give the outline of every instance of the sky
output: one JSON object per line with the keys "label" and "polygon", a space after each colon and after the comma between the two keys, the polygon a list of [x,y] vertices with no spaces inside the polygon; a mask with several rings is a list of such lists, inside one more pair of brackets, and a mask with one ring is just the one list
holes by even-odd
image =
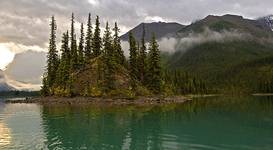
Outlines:
{"label": "sky", "polygon": [[117,20],[122,33],[126,32],[137,25],[142,22],[153,22],[157,21],[172,22],[177,22],[183,24],[189,24],[194,21],[201,19],[209,15],[217,15],[232,14],[241,15],[247,18],[253,19],[271,14],[273,14],[273,0],[267,0],[259,1],[257,0],[0,0],[0,69],[4,69],[14,58],[16,53],[24,52],[29,50],[41,52],[42,51],[47,51],[47,45],[49,33],[49,20],[51,15],[55,15],[58,26],[58,37],[61,38],[61,33],[69,29],[71,12],[74,12],[76,19],[76,28],[79,32],[80,23],[85,23],[89,12],[92,14],[93,23],[96,15],[99,15],[101,19],[101,26],[104,27],[106,21],[109,21],[111,26]]}

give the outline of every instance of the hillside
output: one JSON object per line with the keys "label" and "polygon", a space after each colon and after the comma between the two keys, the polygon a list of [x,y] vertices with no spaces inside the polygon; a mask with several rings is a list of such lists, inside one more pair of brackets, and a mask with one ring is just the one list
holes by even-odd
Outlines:
{"label": "hillside", "polygon": [[[175,53],[171,55],[167,63],[170,68],[175,69],[180,69],[184,71],[192,73],[206,80],[212,88],[223,89],[230,86],[226,84],[241,84],[235,86],[242,86],[241,82],[226,82],[229,81],[239,80],[245,82],[249,82],[253,85],[259,84],[257,80],[252,80],[252,77],[256,75],[255,70],[258,70],[267,64],[261,63],[259,66],[253,65],[260,60],[273,56],[273,42],[272,40],[273,34],[271,30],[268,26],[263,26],[260,21],[245,19],[240,16],[228,15],[223,16],[209,16],[188,26],[185,27],[177,33],[177,37],[181,42],[177,44]],[[246,64],[253,64],[246,67],[249,69],[243,69]],[[183,39],[191,39],[186,42],[183,43]],[[191,45],[185,48],[186,44]],[[243,74],[240,70],[244,70]],[[236,70],[238,71],[231,71]]]}
{"label": "hillside", "polygon": [[149,41],[151,38],[152,33],[155,33],[158,39],[165,37],[171,37],[175,36],[176,32],[184,27],[185,26],[178,23],[172,23],[158,22],[154,22],[152,23],[142,23],[138,25],[137,26],[125,34],[121,36],[121,40],[128,41],[129,33],[131,31],[134,35],[137,41],[141,41],[140,40],[142,36],[143,28],[143,24],[145,27],[146,34],[145,39],[147,41]]}
{"label": "hillside", "polygon": [[241,16],[232,15],[216,16],[215,16],[210,15],[205,18],[196,22],[195,22],[190,25],[185,27],[178,31],[178,37],[183,37],[187,36],[191,33],[200,33],[204,32],[205,29],[208,28],[211,30],[219,32],[226,30],[228,31],[235,30],[238,32],[244,33],[248,33],[256,37],[268,37],[266,38],[272,37],[271,29],[269,26],[263,24],[262,22],[255,20],[246,19]]}

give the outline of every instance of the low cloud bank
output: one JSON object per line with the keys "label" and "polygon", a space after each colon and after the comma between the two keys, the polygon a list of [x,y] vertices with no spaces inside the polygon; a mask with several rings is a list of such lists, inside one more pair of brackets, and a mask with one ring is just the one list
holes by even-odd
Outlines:
{"label": "low cloud bank", "polygon": [[0,71],[0,86],[2,86],[2,88],[7,89],[14,90],[31,91],[35,91],[40,90],[41,86],[41,84],[37,84],[25,83],[14,80],[9,77],[1,70]]}
{"label": "low cloud bank", "polygon": [[[170,38],[162,38],[158,40],[159,46],[160,51],[172,53],[178,50],[183,51],[185,51],[193,47],[204,43],[211,42],[220,42],[218,43],[226,42],[230,42],[236,40],[247,40],[251,39],[251,35],[250,34],[238,32],[237,30],[233,30],[229,31],[225,30],[219,32],[217,31],[210,30],[209,28],[205,28],[203,32],[199,33],[193,33],[195,32],[190,33],[186,36],[177,38],[172,37]],[[125,56],[129,56],[129,45],[127,41],[122,41],[122,47],[125,52]]]}

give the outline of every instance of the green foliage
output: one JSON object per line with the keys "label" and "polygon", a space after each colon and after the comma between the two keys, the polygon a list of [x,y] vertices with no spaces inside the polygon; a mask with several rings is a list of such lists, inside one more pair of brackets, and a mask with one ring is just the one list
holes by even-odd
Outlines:
{"label": "green foliage", "polygon": [[190,94],[208,94],[210,89],[207,88],[207,83],[201,79],[192,75],[189,74],[189,73],[178,70],[171,71],[169,70],[165,70],[163,74],[163,89],[166,91],[163,93],[167,93],[171,94],[171,92],[175,92],[173,93],[181,95]]}
{"label": "green foliage", "polygon": [[70,64],[70,58],[69,41],[69,37],[68,30],[67,32],[63,34],[62,40],[61,51],[61,56],[60,63],[58,67],[57,73],[56,80],[55,84],[60,85],[62,85],[62,87],[66,87],[67,85],[67,81],[69,80]]}
{"label": "green foliage", "polygon": [[75,31],[74,26],[75,21],[74,19],[74,15],[72,12],[71,22],[71,26],[70,41],[71,39],[70,43],[71,47],[70,49],[71,53],[71,71],[73,71],[77,69],[78,67],[78,59],[77,44]]}
{"label": "green foliage", "polygon": [[92,41],[93,57],[98,57],[101,53],[101,45],[102,43],[100,35],[100,27],[99,16],[97,16],[95,26],[94,36]]}
{"label": "green foliage", "polygon": [[42,91],[42,94],[46,95],[50,93],[49,90],[50,87],[54,85],[56,78],[56,73],[55,73],[58,68],[59,62],[58,53],[57,55],[56,38],[56,31],[57,27],[56,22],[54,16],[52,16],[50,26],[51,29],[49,43],[49,49],[47,57],[47,70],[45,75],[44,75]]}
{"label": "green foliage", "polygon": [[50,95],[49,90],[49,86],[47,81],[47,77],[45,74],[43,75],[42,86],[40,92],[42,96],[49,96]]}
{"label": "green foliage", "polygon": [[106,26],[106,27],[103,39],[103,48],[104,55],[103,53],[103,58],[105,66],[104,75],[104,83],[103,87],[104,87],[106,92],[107,92],[114,89],[115,85],[114,84],[114,77],[115,67],[116,65],[114,60],[115,54],[112,45],[112,41],[111,32],[107,21]]}
{"label": "green foliage", "polygon": [[[203,44],[197,45],[191,48],[185,52],[179,51],[173,54],[168,60],[169,68],[174,69],[182,70],[184,72],[189,72],[192,76],[197,76],[203,80],[206,80],[207,87],[212,91],[209,92],[225,93],[227,92],[232,93],[240,91],[239,93],[250,93],[255,92],[254,89],[257,89],[257,85],[264,80],[263,74],[267,74],[266,71],[261,69],[265,66],[269,66],[270,61],[267,57],[273,56],[273,52],[272,49],[273,45],[267,42],[263,43],[256,41],[248,40],[250,41],[237,41],[215,42],[208,42]],[[261,61],[265,59],[268,61]]]}
{"label": "green foliage", "polygon": [[93,36],[92,31],[91,14],[89,13],[87,25],[87,29],[85,43],[85,62],[89,62],[91,60],[92,52],[92,40]]}
{"label": "green foliage", "polygon": [[150,42],[149,48],[148,61],[148,66],[149,70],[148,77],[149,77],[148,86],[154,93],[158,94],[161,90],[161,65],[160,60],[161,62],[160,56],[159,45],[157,43],[155,35],[153,34],[152,38]]}
{"label": "green foliage", "polygon": [[83,24],[81,24],[81,28],[80,32],[81,32],[79,44],[78,49],[78,62],[81,67],[84,63],[84,29]]}
{"label": "green foliage", "polygon": [[114,33],[113,40],[113,49],[115,58],[114,58],[117,63],[125,67],[126,65],[127,67],[126,61],[126,57],[125,59],[124,53],[121,46],[121,43],[119,35],[120,29],[119,29],[117,24],[115,21],[115,27],[113,29]]}
{"label": "green foliage", "polygon": [[129,36],[129,44],[130,48],[129,49],[130,53],[129,60],[129,70],[130,74],[131,82],[132,87],[135,88],[135,81],[137,78],[138,74],[137,57],[137,47],[135,39],[132,33],[130,31]]}
{"label": "green foliage", "polygon": [[141,44],[139,51],[138,60],[138,65],[139,79],[144,86],[147,82],[148,81],[147,76],[148,69],[147,62],[147,53],[145,41],[145,26],[143,23],[143,31],[142,35]]}
{"label": "green foliage", "polygon": [[62,87],[54,87],[56,88],[52,89],[52,95],[63,97],[71,97],[71,93],[70,89]]}
{"label": "green foliage", "polygon": [[133,90],[127,89],[118,89],[114,90],[111,90],[108,94],[107,96],[116,98],[120,98],[133,99],[135,98],[135,92],[131,91]]}
{"label": "green foliage", "polygon": [[[105,31],[101,42],[99,23],[99,17],[97,17],[95,30],[93,38],[92,36],[91,15],[89,14],[87,25],[86,37],[84,37],[84,31],[83,24],[81,24],[79,43],[77,46],[76,32],[74,28],[74,15],[72,12],[70,37],[68,31],[63,34],[61,44],[61,55],[59,60],[56,48],[56,24],[53,16],[51,25],[52,29],[50,37],[50,44],[48,58],[48,69],[45,75],[41,92],[44,96],[51,95],[66,97],[76,96],[107,97],[115,97],[133,99],[137,96],[150,96],[154,94],[161,94],[161,67],[159,47],[154,35],[150,43],[149,52],[149,58],[147,55],[145,41],[145,29],[142,36],[141,46],[135,39],[131,32],[129,41],[130,49],[129,66],[127,66],[127,62],[122,49],[119,34],[119,29],[116,22],[113,30],[114,32],[113,37],[108,23],[107,21]],[[164,87],[172,86],[165,84]],[[170,89],[167,94],[171,93]],[[150,70],[148,75],[148,69]]]}

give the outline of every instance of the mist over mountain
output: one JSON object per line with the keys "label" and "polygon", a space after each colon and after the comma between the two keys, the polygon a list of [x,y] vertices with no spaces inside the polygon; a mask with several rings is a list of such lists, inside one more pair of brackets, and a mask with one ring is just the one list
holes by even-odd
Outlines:
{"label": "mist over mountain", "polygon": [[[175,53],[171,55],[167,64],[170,68],[183,70],[199,76],[207,81],[209,85],[218,86],[218,89],[225,88],[231,88],[228,86],[244,86],[249,87],[266,82],[270,82],[265,78],[270,74],[271,67],[264,70],[264,66],[270,66],[271,62],[269,58],[273,56],[273,33],[269,26],[265,25],[258,20],[254,20],[246,19],[240,16],[230,15],[225,15],[223,16],[209,16],[190,25],[185,27],[177,32],[177,42],[175,48]],[[245,64],[256,64],[253,62],[259,62],[259,65],[252,65],[248,66]]]}

